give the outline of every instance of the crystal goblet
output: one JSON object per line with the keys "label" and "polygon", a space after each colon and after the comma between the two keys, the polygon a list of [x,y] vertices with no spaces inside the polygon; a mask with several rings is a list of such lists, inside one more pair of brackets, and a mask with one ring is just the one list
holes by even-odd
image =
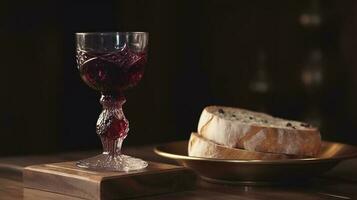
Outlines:
{"label": "crystal goblet", "polygon": [[96,125],[96,131],[101,140],[103,147],[103,153],[94,157],[78,161],[76,166],[97,170],[122,171],[138,170],[147,167],[148,163],[140,159],[128,156],[121,153],[122,144],[129,130],[129,121],[125,118],[122,107],[126,100],[124,94],[125,90],[138,84],[142,78],[147,60],[148,33],[144,32],[95,32],[93,33],[76,33],[76,38],[77,62],[81,77],[86,84],[97,91],[101,92],[100,102],[103,108]]}

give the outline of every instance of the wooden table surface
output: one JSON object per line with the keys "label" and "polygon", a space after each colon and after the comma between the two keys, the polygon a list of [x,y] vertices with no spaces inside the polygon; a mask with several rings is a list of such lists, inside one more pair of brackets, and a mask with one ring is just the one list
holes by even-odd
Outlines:
{"label": "wooden table surface", "polygon": [[[168,199],[177,200],[181,199],[194,200],[218,200],[222,199],[261,200],[265,199],[272,200],[318,200],[322,199],[335,200],[357,199],[357,159],[351,159],[343,162],[326,174],[309,182],[302,185],[296,186],[243,186],[223,185],[213,184],[202,181],[198,181],[197,189],[195,190],[140,198],[140,199],[155,200]],[[30,200],[47,199],[58,199],[79,200],[75,198],[47,192],[39,193],[34,193],[23,188],[22,183],[22,171],[23,167],[36,164],[76,160],[94,155],[98,152],[81,152],[65,153],[53,155],[37,156],[15,157],[0,158],[0,200],[15,200],[26,199]],[[146,160],[169,163],[174,163],[173,161],[162,158],[154,154],[152,150],[154,146],[147,146],[136,148],[127,148],[125,153],[142,158]]]}

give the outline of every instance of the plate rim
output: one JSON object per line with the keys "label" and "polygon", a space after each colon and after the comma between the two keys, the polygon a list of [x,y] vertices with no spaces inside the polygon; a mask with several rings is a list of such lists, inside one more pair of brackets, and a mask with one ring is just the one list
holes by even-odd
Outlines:
{"label": "plate rim", "polygon": [[185,142],[188,143],[188,140],[180,140],[182,141],[177,141],[165,143],[157,146],[154,148],[154,152],[159,155],[168,158],[178,160],[202,161],[213,162],[239,163],[254,164],[291,164],[302,163],[321,162],[325,162],[338,161],[355,158],[357,157],[357,147],[353,145],[337,142],[323,140],[322,143],[331,143],[339,145],[348,146],[349,146],[356,149],[356,152],[348,154],[335,157],[327,158],[294,158],[290,159],[268,160],[246,160],[224,159],[216,159],[210,158],[196,157],[185,155],[175,154],[164,151],[162,148],[171,144],[181,143]]}

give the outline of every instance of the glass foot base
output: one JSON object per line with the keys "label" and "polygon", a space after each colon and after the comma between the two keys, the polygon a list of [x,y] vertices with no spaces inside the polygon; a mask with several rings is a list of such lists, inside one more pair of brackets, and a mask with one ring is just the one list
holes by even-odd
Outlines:
{"label": "glass foot base", "polygon": [[124,171],[126,172],[135,170],[139,170],[147,167],[148,163],[140,159],[121,154],[113,156],[108,154],[101,154],[87,159],[81,160],[76,163],[77,166],[83,168],[95,170],[117,171]]}

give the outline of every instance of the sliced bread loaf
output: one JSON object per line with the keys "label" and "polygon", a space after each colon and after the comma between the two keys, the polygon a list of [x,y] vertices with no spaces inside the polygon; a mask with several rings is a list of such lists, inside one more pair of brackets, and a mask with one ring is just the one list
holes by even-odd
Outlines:
{"label": "sliced bread loaf", "polygon": [[274,160],[292,158],[287,155],[283,154],[265,153],[255,152],[251,152],[246,150],[235,148],[231,148],[220,145],[202,137],[196,133],[192,133],[190,137],[188,148],[188,152],[189,156],[209,158],[220,159],[232,159],[255,160]]}
{"label": "sliced bread loaf", "polygon": [[209,106],[204,109],[201,115],[198,126],[198,134],[207,139],[227,147],[244,149],[250,151],[269,153],[274,153],[312,157],[317,155],[320,149],[321,143],[321,137],[318,129],[308,124],[300,122],[276,118],[267,114],[236,108],[217,106]]}

